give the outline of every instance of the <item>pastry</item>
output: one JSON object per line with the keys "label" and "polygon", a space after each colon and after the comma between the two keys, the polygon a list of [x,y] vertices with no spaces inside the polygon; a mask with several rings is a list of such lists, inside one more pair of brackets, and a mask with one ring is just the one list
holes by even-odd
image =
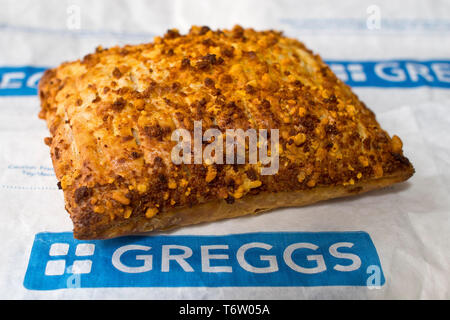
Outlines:
{"label": "pastry", "polygon": [[[102,239],[175,227],[257,213],[281,207],[300,206],[332,198],[354,195],[406,180],[414,174],[414,167],[403,154],[401,140],[397,135],[390,136],[377,123],[374,113],[364,105],[345,83],[338,79],[320,57],[309,50],[300,42],[273,30],[257,31],[236,26],[230,30],[211,30],[207,27],[193,26],[185,36],[174,29],[146,44],[97,49],[83,58],[46,71],[38,85],[41,104],[40,118],[46,120],[51,136],[45,139],[50,151],[59,187],[63,190],[66,207],[74,224],[74,237],[80,239]],[[216,150],[210,154],[217,158],[201,157],[209,144],[220,141],[225,145],[227,129],[267,133],[267,140],[259,140],[257,148],[267,147],[267,154],[273,163],[264,162],[262,157],[249,161],[255,149],[249,147],[250,139],[236,143],[235,147],[244,146],[246,161],[228,161]],[[185,161],[174,161],[174,149],[181,141],[174,139],[174,133],[181,129],[192,134],[200,122],[200,142],[192,155],[182,152]],[[223,134],[210,139],[204,135],[209,128]],[[275,165],[271,173],[262,171],[270,165]]]}

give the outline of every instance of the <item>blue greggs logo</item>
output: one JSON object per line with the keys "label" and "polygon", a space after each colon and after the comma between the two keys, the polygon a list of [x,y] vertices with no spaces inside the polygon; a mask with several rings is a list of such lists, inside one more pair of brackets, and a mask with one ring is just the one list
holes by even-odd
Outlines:
{"label": "blue greggs logo", "polygon": [[[330,60],[326,62],[339,78],[352,87],[383,87],[406,88],[419,87],[423,86],[441,88],[450,88],[450,60],[429,60],[425,61],[411,60],[392,60],[370,61],[332,61]],[[37,85],[46,68],[30,66],[24,66],[20,67],[0,67],[0,96],[24,96],[37,94]]]}
{"label": "blue greggs logo", "polygon": [[39,233],[35,237],[23,285],[30,290],[51,290],[65,288],[132,287],[216,287],[239,286],[356,286],[381,287],[385,281],[378,255],[369,234],[362,232],[273,232],[220,235],[174,235],[132,236],[106,240],[84,241],[74,239],[72,233]]}
{"label": "blue greggs logo", "polygon": [[351,87],[381,87],[410,88],[423,86],[441,88],[450,88],[450,61],[439,60],[427,61],[405,60],[388,60],[384,61],[326,61],[334,73],[343,81]]}
{"label": "blue greggs logo", "polygon": [[8,96],[37,95],[37,87],[40,80],[46,68],[29,66],[22,67],[0,67],[0,96]]}

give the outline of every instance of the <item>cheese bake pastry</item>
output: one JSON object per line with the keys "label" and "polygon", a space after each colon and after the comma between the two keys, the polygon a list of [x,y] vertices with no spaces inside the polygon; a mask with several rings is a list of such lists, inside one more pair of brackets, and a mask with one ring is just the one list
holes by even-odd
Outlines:
{"label": "cheese bake pastry", "polygon": [[[207,27],[194,27],[184,36],[174,29],[150,43],[105,49],[101,47],[81,60],[63,63],[60,67],[46,71],[38,85],[41,104],[40,118],[46,120],[51,136],[44,140],[51,150],[51,155],[59,186],[64,191],[66,208],[74,224],[74,237],[80,239],[101,239],[170,228],[257,213],[281,207],[300,206],[323,200],[357,194],[406,180],[414,174],[414,168],[403,154],[401,139],[395,135],[391,137],[377,123],[375,116],[342,81],[337,78],[319,56],[311,52],[300,42],[275,31],[257,31],[236,26],[230,30],[211,30]],[[276,150],[277,171],[272,174],[263,174],[262,169],[268,166],[261,161],[249,161],[251,149],[245,141],[246,162],[237,163],[222,161],[173,161],[173,150],[178,143],[172,134],[180,128],[193,133],[195,122],[202,124],[201,134],[212,128],[226,135],[227,129],[260,130],[277,133],[277,140],[267,142],[268,150]],[[200,154],[213,142],[223,141],[203,138],[200,143]]]}

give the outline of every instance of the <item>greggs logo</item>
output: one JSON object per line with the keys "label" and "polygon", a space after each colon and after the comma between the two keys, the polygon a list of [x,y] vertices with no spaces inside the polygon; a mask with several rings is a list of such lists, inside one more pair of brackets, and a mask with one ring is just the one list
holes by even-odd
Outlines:
{"label": "greggs logo", "polygon": [[49,290],[66,288],[123,287],[181,287],[272,286],[366,286],[371,288],[383,286],[385,280],[376,250],[368,234],[364,232],[279,232],[197,236],[191,235],[175,235],[135,236],[104,240],[83,241],[74,239],[72,233],[39,233],[35,237],[24,282],[26,288],[34,290]]}
{"label": "greggs logo", "polygon": [[[423,87],[450,88],[450,60],[390,60],[368,61],[343,61],[329,60],[325,61],[338,77],[352,87],[385,87],[402,88]],[[23,66],[19,67],[0,67],[0,96],[16,96],[37,95],[37,85],[46,68],[30,66]]]}

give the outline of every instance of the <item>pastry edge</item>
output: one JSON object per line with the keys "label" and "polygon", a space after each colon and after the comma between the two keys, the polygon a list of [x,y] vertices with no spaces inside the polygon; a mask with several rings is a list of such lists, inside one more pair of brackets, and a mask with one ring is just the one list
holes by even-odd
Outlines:
{"label": "pastry edge", "polygon": [[386,176],[381,178],[357,182],[352,185],[319,186],[306,190],[275,193],[262,193],[255,195],[247,195],[230,205],[223,200],[216,200],[190,207],[178,208],[162,213],[150,219],[143,216],[132,217],[115,222],[113,221],[108,225],[103,225],[102,231],[92,225],[79,223],[74,224],[74,237],[81,240],[102,239],[107,239],[121,236],[141,234],[152,231],[162,231],[190,225],[209,222],[261,213],[280,208],[305,206],[322,201],[356,195],[404,181],[410,178],[414,173],[413,166],[408,170],[400,171],[390,176]]}

